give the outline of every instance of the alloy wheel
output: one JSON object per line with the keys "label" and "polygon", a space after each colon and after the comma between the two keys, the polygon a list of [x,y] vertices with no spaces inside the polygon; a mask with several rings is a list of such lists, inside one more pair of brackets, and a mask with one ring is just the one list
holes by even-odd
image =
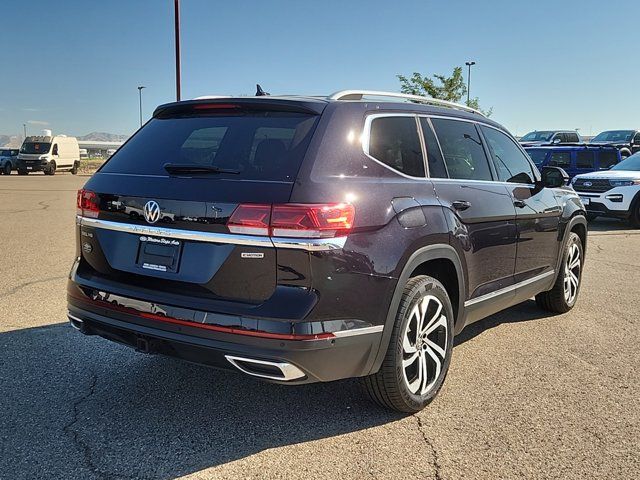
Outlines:
{"label": "alloy wheel", "polygon": [[581,265],[580,250],[577,244],[573,243],[569,249],[564,269],[564,292],[565,300],[570,306],[575,301],[578,291],[580,279],[580,271]]}
{"label": "alloy wheel", "polygon": [[403,336],[403,344],[402,367],[404,379],[410,392],[416,395],[425,395],[439,378],[445,357],[448,338],[447,318],[443,312],[443,306],[440,300],[432,295],[424,295],[416,304],[411,311],[409,320],[406,324]]}

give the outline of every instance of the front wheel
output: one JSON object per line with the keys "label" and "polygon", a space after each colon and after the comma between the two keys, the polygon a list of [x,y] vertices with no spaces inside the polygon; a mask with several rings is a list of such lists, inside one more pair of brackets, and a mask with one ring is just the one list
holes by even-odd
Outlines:
{"label": "front wheel", "polygon": [[562,263],[554,285],[552,289],[546,292],[542,292],[535,297],[538,306],[548,311],[556,313],[565,313],[572,309],[576,302],[580,287],[583,263],[583,250],[582,243],[579,236],[574,232],[570,232],[568,240],[564,248]]}
{"label": "front wheel", "polygon": [[44,174],[47,175],[55,175],[56,170],[56,166],[55,162],[51,161],[44,170]]}
{"label": "front wheel", "polygon": [[8,162],[3,166],[2,173],[5,175],[10,175],[12,170],[12,166],[10,162]]}
{"label": "front wheel", "polygon": [[443,285],[437,280],[431,277],[421,275],[410,279],[405,286],[395,321],[389,345],[381,367],[377,373],[363,378],[363,384],[370,398],[381,406],[406,413],[414,413],[420,411],[433,400],[444,382],[450,363],[453,346],[453,311],[449,297]]}
{"label": "front wheel", "polygon": [[71,168],[70,172],[72,175],[76,175],[78,172],[78,168],[79,162],[74,162],[72,169]]}

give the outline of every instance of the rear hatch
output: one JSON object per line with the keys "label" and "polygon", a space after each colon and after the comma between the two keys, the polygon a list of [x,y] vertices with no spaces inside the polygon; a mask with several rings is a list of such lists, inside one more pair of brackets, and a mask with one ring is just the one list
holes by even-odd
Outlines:
{"label": "rear hatch", "polygon": [[[269,224],[270,204],[289,202],[293,185],[324,104],[277,100],[241,99],[187,102],[160,107],[153,118],[106,162],[79,194],[81,266],[90,273],[117,282],[183,295],[259,303],[270,297],[276,288],[277,266],[276,251],[263,224]],[[264,205],[263,209],[237,208],[243,204]],[[229,226],[231,216],[236,226]]]}

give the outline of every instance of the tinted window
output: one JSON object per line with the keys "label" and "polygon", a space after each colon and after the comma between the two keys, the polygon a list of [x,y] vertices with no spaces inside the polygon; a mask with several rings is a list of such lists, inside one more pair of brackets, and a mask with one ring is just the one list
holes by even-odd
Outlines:
{"label": "tinted window", "polygon": [[604,150],[599,152],[599,168],[606,169],[611,167],[617,164],[618,160],[617,151],[611,150]]}
{"label": "tinted window", "polygon": [[571,151],[554,151],[551,155],[550,161],[549,162],[549,166],[555,166],[565,168],[569,167],[571,163]]}
{"label": "tinted window", "polygon": [[548,153],[548,150],[540,149],[526,149],[526,150],[530,157],[533,161],[538,167],[542,166],[545,160]]}
{"label": "tinted window", "polygon": [[432,122],[443,152],[446,165],[450,178],[459,179],[484,180],[492,180],[488,162],[479,136],[474,124],[469,122],[433,118]]}
{"label": "tinted window", "polygon": [[499,180],[504,181],[518,183],[534,183],[534,178],[532,168],[526,156],[510,138],[505,134],[493,128],[481,126],[481,128],[489,146]]}
{"label": "tinted window", "polygon": [[26,154],[41,154],[48,153],[50,149],[51,145],[50,143],[30,142],[28,143],[24,142],[19,152]]}
{"label": "tinted window", "polygon": [[527,134],[519,140],[523,141],[550,141],[554,133],[553,131],[535,131]]}
{"label": "tinted window", "polygon": [[121,173],[167,175],[163,167],[165,163],[204,165],[239,171],[239,174],[219,174],[241,179],[281,180],[290,181],[294,180],[310,139],[317,117],[303,113],[263,112],[247,112],[235,114],[189,115],[167,118],[154,118],[110,158],[100,171],[108,173]]}
{"label": "tinted window", "polygon": [[436,137],[427,119],[423,118],[422,117],[421,122],[427,153],[427,157],[429,169],[429,176],[432,178],[447,178],[448,174],[437,141]]}
{"label": "tinted window", "polygon": [[613,131],[606,131],[599,134],[591,140],[593,142],[630,142],[634,132],[625,130],[617,130]]}
{"label": "tinted window", "polygon": [[594,168],[595,164],[595,153],[592,151],[576,151],[576,168]]}
{"label": "tinted window", "polygon": [[373,119],[371,124],[369,146],[369,154],[376,159],[394,169],[411,176],[421,177],[425,176],[424,164],[420,142],[414,117],[382,117]]}
{"label": "tinted window", "polygon": [[567,141],[573,143],[577,143],[580,141],[579,137],[577,133],[569,132],[565,134],[567,138]]}

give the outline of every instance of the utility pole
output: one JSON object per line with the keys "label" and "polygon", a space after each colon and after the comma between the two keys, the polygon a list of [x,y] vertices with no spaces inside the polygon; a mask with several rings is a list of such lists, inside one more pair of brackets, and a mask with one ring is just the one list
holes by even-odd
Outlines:
{"label": "utility pole", "polygon": [[140,127],[142,127],[143,123],[142,104],[142,89],[147,88],[144,86],[138,86],[139,96],[139,111],[140,123]]}
{"label": "utility pole", "polygon": [[26,123],[23,123],[24,136],[25,140],[27,136],[26,126]]}
{"label": "utility pole", "polygon": [[475,65],[477,63],[474,61],[470,61],[465,63],[466,66],[468,66],[468,71],[467,100],[467,105],[469,104],[470,100],[470,80],[471,70],[471,66]]}
{"label": "utility pole", "polygon": [[175,45],[175,51],[176,73],[176,98],[179,102],[181,98],[181,76],[180,53],[180,4],[179,0],[174,0],[174,15]]}

